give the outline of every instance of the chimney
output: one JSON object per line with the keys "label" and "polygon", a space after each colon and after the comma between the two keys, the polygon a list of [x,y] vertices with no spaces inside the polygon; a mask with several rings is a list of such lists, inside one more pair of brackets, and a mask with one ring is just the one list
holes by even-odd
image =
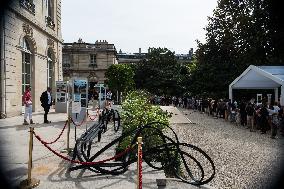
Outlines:
{"label": "chimney", "polygon": [[139,56],[141,53],[141,48],[139,48]]}

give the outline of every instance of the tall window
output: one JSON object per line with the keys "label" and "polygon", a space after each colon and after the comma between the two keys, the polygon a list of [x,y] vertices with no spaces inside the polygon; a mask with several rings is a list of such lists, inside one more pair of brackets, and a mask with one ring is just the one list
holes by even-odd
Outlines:
{"label": "tall window", "polygon": [[91,67],[96,68],[97,66],[96,59],[96,55],[95,54],[91,54],[90,57],[90,62],[89,67]]}
{"label": "tall window", "polygon": [[28,42],[25,38],[23,41],[23,49],[24,51],[22,53],[22,95],[24,94],[26,87],[27,86],[31,86],[31,50]]}
{"label": "tall window", "polygon": [[52,88],[53,87],[52,83],[53,85],[52,79],[53,81],[52,75],[53,77],[53,65],[52,54],[50,50],[48,50],[48,54],[47,67],[47,86]]}
{"label": "tall window", "polygon": [[70,66],[70,56],[67,54],[63,54],[62,57],[63,57],[62,64],[63,68],[69,68]]}
{"label": "tall window", "polygon": [[51,18],[53,20],[54,19],[53,14],[53,0],[46,0],[47,2],[47,16]]}
{"label": "tall window", "polygon": [[54,1],[52,0],[46,0],[46,8],[47,12],[46,19],[46,25],[51,28],[53,29],[55,28],[54,17]]}

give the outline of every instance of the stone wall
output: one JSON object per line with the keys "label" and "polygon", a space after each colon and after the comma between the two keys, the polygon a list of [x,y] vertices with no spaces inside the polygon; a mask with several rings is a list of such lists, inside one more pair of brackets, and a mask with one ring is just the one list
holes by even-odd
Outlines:
{"label": "stone wall", "polygon": [[35,13],[31,12],[21,5],[20,0],[14,2],[5,12],[5,14],[1,31],[1,35],[4,37],[2,41],[3,49],[1,55],[1,64],[5,64],[5,70],[1,69],[1,74],[5,76],[1,80],[1,94],[4,96],[1,101],[1,113],[5,113],[7,117],[18,115],[20,115],[22,111],[22,53],[24,52],[23,43],[24,38],[26,38],[31,48],[32,58],[31,57],[32,69],[32,82],[31,82],[33,102],[33,111],[43,111],[39,99],[42,92],[46,90],[47,84],[47,53],[49,48],[52,53],[53,69],[53,85],[55,85],[55,81],[63,79],[62,68],[62,49],[61,26],[61,0],[54,0],[54,28],[47,25],[46,20],[46,14],[47,16],[45,1],[33,1],[35,4]]}

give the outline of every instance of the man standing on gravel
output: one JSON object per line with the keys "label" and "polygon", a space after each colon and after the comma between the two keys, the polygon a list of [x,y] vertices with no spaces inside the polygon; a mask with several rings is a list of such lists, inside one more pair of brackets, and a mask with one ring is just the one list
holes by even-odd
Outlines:
{"label": "man standing on gravel", "polygon": [[50,107],[52,104],[51,89],[49,86],[46,91],[42,93],[41,98],[40,96],[41,105],[44,109],[44,123],[51,123],[47,118],[47,114],[49,113]]}

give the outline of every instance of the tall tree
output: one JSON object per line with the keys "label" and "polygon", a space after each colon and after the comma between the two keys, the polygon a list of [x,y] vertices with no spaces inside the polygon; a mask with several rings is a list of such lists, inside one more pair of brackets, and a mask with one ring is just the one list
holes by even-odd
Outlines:
{"label": "tall tree", "polygon": [[141,89],[145,89],[154,94],[161,95],[175,95],[178,93],[182,93],[182,87],[180,84],[180,79],[181,81],[180,74],[181,68],[176,59],[173,52],[165,48],[150,48],[146,59],[142,61],[138,64],[136,68],[135,81],[137,88]]}
{"label": "tall tree", "polygon": [[135,87],[134,80],[134,71],[131,65],[121,64],[112,64],[107,70],[105,74],[105,76],[107,79],[107,83],[110,89],[118,94],[118,96],[119,102],[121,98],[120,97],[121,92],[126,92],[133,89]]}
{"label": "tall tree", "polygon": [[272,0],[219,0],[217,8],[214,11],[213,16],[208,18],[208,24],[206,28],[206,42],[203,44],[198,41],[198,48],[196,52],[197,68],[191,74],[191,78],[192,85],[190,90],[196,94],[206,93],[218,97],[224,97],[227,93],[228,85],[251,64],[256,65],[278,65],[283,64],[283,45],[276,42],[276,39],[283,42],[283,31],[280,26],[280,22],[274,23],[275,18],[279,19],[279,15],[273,13],[273,5]]}

